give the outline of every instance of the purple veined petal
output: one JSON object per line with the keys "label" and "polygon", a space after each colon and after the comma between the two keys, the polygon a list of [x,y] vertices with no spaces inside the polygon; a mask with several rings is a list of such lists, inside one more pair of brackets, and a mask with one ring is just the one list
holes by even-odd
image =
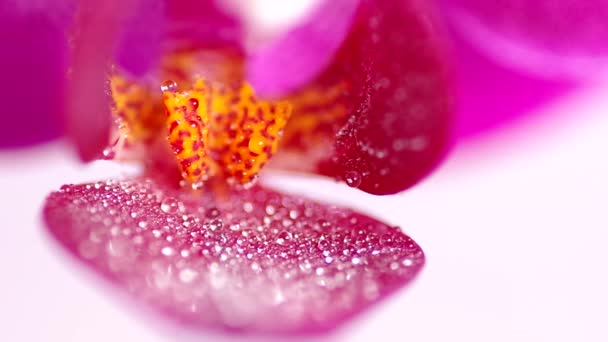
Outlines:
{"label": "purple veined petal", "polygon": [[519,68],[538,76],[556,78],[568,78],[580,80],[594,80],[606,78],[608,72],[608,2],[601,0],[578,1],[574,0],[543,0],[539,1],[517,0],[495,1],[471,0],[441,0],[445,15],[452,23],[474,46],[502,63]]}
{"label": "purple veined petal", "polygon": [[72,1],[58,1],[50,0],[33,2],[21,1],[3,1],[0,5],[0,37],[3,47],[0,57],[0,72],[2,79],[0,86],[0,100],[2,104],[1,122],[4,129],[0,137],[0,147],[16,147],[44,141],[57,137],[61,134],[62,95],[64,91],[66,64],[66,32],[71,21]]}
{"label": "purple veined petal", "polygon": [[359,5],[359,0],[336,0],[334,1],[324,1],[294,28],[279,37],[268,45],[254,52],[247,61],[246,72],[246,78],[261,96],[276,96],[283,95],[305,84],[315,78],[323,69],[327,67],[349,32],[354,16]]}

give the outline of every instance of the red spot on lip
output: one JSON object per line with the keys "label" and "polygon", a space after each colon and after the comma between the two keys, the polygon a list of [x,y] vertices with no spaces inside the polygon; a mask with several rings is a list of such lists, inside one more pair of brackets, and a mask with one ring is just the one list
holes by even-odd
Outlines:
{"label": "red spot on lip", "polygon": [[44,210],[44,218],[50,232],[75,257],[141,302],[178,321],[201,327],[254,332],[295,334],[321,332],[337,327],[343,322],[411,281],[424,264],[424,256],[419,246],[400,230],[355,212],[280,193],[257,186],[247,190],[229,189],[219,200],[211,189],[204,188],[199,192],[184,191],[165,182],[146,178],[64,186],[48,198]]}

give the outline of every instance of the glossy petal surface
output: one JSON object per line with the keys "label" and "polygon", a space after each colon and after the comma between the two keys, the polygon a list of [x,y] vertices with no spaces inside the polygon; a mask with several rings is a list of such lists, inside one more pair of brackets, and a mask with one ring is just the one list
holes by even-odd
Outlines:
{"label": "glossy petal surface", "polygon": [[[438,32],[427,3],[422,1],[362,1],[351,32],[328,69],[319,76],[311,87],[326,88],[325,95],[343,83],[346,89],[334,100],[346,106],[342,120],[329,124],[325,141],[311,147],[292,146],[286,145],[284,150],[294,149],[296,153],[314,155],[316,168],[312,170],[322,174],[344,180],[350,185],[372,194],[392,194],[410,187],[430,172],[444,154],[448,145],[451,122],[451,111],[447,73]],[[308,167],[305,163],[297,162],[294,168]],[[299,115],[296,107],[291,119],[295,121]],[[300,141],[311,141],[306,136]],[[285,133],[290,133],[289,123]]]}
{"label": "glossy petal surface", "polygon": [[250,332],[283,333],[308,333],[328,330],[412,280],[424,263],[424,256],[418,245],[398,229],[346,209],[321,204],[258,187],[237,192],[228,190],[216,198],[208,188],[196,193],[178,189],[150,179],[139,179],[64,186],[48,198],[44,212],[44,218],[52,235],[76,257],[142,302],[177,320],[194,326]]}
{"label": "glossy petal surface", "polygon": [[578,1],[574,0],[542,0],[538,1],[516,0],[488,1],[480,0],[441,0],[445,7],[444,11],[456,26],[483,51],[488,52],[497,59],[527,69],[529,72],[562,76],[566,75],[589,79],[606,75],[608,59],[608,2],[601,0]]}

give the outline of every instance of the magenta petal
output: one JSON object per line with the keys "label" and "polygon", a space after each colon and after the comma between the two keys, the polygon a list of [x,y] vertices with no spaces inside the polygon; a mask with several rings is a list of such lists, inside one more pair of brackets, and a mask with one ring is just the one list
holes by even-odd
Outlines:
{"label": "magenta petal", "polygon": [[138,6],[127,20],[122,31],[121,37],[115,57],[116,62],[126,71],[130,72],[134,76],[141,77],[158,65],[162,54],[161,48],[166,22],[164,12],[164,0],[148,0],[138,4]]}
{"label": "magenta petal", "polygon": [[468,41],[456,32],[452,35],[454,63],[457,74],[455,88],[456,92],[457,120],[455,127],[455,136],[459,139],[474,137],[510,124],[527,115],[537,113],[540,107],[568,93],[577,87],[575,83],[562,80],[552,80],[534,77],[526,72],[511,69],[496,62],[469,45]]}
{"label": "magenta petal", "polygon": [[567,76],[587,79],[607,76],[608,59],[608,2],[603,0],[538,0],[534,1],[522,0],[487,1],[482,0],[442,0],[446,15],[458,29],[480,49],[501,61],[523,68],[532,73],[556,76]]}
{"label": "magenta petal", "polygon": [[166,35],[172,45],[176,45],[183,48],[192,48],[193,46],[212,47],[241,46],[242,37],[242,28],[240,23],[237,19],[226,12],[219,6],[220,0],[172,0],[170,1],[165,1],[165,13],[168,25]]}
{"label": "magenta petal", "polygon": [[150,179],[139,179],[64,186],[47,199],[44,217],[50,231],[57,240],[79,259],[141,302],[180,322],[197,327],[248,332],[281,333],[309,333],[329,330],[411,281],[424,264],[424,256],[419,246],[398,229],[347,209],[324,205],[300,198],[281,194],[258,186],[241,192],[227,192],[219,201],[208,188],[199,193],[184,191]]}
{"label": "magenta petal", "polygon": [[62,96],[65,84],[66,58],[66,32],[71,20],[71,7],[69,2],[47,1],[25,2],[3,1],[0,5],[0,42],[4,45],[0,54],[0,74],[2,78],[0,85],[0,100],[2,104],[1,118],[3,131],[0,137],[0,147],[20,146],[43,141],[56,137],[61,133],[61,122],[57,119],[61,117],[62,105]]}
{"label": "magenta petal", "polygon": [[335,84],[345,80],[350,86],[350,92],[346,94],[349,107],[346,122],[336,133],[334,145],[334,155],[319,164],[318,171],[323,174],[345,180],[349,184],[367,192],[375,194],[392,194],[403,190],[415,184],[430,172],[444,155],[449,145],[452,119],[451,94],[440,36],[442,32],[434,24],[434,18],[425,1],[379,1],[363,0],[361,4],[352,31],[329,68],[318,80],[321,84]]}
{"label": "magenta petal", "polygon": [[269,45],[256,52],[247,61],[247,79],[261,96],[276,96],[283,95],[300,87],[315,78],[330,62],[349,32],[359,1],[355,0],[326,0],[310,15],[295,28],[285,34]]}

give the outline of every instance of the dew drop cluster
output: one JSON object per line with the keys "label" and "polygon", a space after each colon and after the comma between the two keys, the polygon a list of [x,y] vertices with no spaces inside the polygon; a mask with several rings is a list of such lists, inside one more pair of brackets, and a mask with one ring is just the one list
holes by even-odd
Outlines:
{"label": "dew drop cluster", "polygon": [[142,301],[171,316],[201,326],[244,329],[267,332],[290,332],[331,327],[410,281],[424,263],[424,256],[418,245],[400,230],[349,210],[318,203],[298,197],[284,195],[257,185],[252,188],[215,195],[211,189],[188,191],[151,179],[137,179],[65,186],[50,196],[45,207],[45,219],[52,234],[77,257]]}

